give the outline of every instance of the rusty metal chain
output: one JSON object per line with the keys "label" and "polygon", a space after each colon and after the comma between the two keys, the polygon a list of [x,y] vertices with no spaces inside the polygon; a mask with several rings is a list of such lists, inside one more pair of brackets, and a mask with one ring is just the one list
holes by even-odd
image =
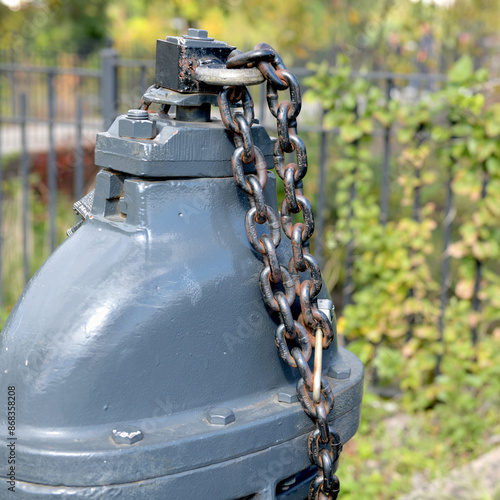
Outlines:
{"label": "rusty metal chain", "polygon": [[[309,251],[309,241],[314,231],[314,221],[311,204],[303,194],[302,181],[308,169],[306,147],[297,133],[297,117],[301,109],[301,94],[297,78],[288,70],[272,47],[261,42],[253,51],[244,53],[236,49],[231,53],[226,64],[227,68],[258,68],[266,80],[268,106],[277,123],[278,138],[275,142],[273,156],[276,171],[284,183],[285,196],[281,206],[280,216],[266,203],[263,191],[267,181],[267,166],[262,152],[253,142],[251,130],[254,119],[253,101],[246,86],[223,87],[218,99],[222,121],[227,129],[233,133],[236,147],[231,162],[235,183],[248,196],[250,208],[245,217],[245,227],[251,246],[262,255],[265,266],[260,275],[260,285],[264,302],[273,311],[279,314],[281,322],[276,331],[275,340],[280,356],[285,363],[298,370],[300,376],[297,386],[298,398],[306,414],[315,422],[316,428],[308,437],[308,451],[311,462],[318,467],[318,474],[309,487],[309,499],[337,499],[340,483],[334,472],[334,465],[340,454],[342,445],[339,435],[328,422],[328,415],[334,407],[334,396],[328,383],[321,375],[321,350],[329,347],[335,335],[330,318],[318,308],[317,298],[322,286],[322,275],[317,261]],[[280,262],[277,251],[281,238],[281,229],[291,241],[293,255],[286,266]],[[244,175],[244,164],[255,163],[257,175]],[[279,102],[278,91],[289,90],[290,100]],[[313,375],[308,363],[314,347],[316,352]],[[285,164],[285,153],[294,153],[296,161]],[[293,215],[302,213],[303,222],[293,222]],[[309,270],[309,279],[302,279],[300,274]],[[257,229],[267,224],[268,232]],[[298,296],[300,307],[294,305]],[[238,105],[243,111],[234,111]]]}

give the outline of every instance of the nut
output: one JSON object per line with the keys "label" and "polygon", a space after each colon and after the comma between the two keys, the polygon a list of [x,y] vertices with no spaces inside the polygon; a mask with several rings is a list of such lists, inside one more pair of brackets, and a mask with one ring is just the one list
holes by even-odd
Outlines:
{"label": "nut", "polygon": [[217,425],[227,425],[235,421],[235,415],[233,411],[227,408],[218,407],[214,407],[208,409],[205,415],[207,420],[210,424]]}
{"label": "nut", "polygon": [[[144,113],[144,110],[130,110],[128,115],[119,119],[119,133],[120,137],[126,137],[136,139],[151,139],[155,137],[156,133],[156,124],[147,117]],[[146,116],[144,119],[143,116]]]}
{"label": "nut", "polygon": [[144,436],[141,430],[135,427],[126,426],[128,427],[121,427],[117,429],[113,429],[112,433],[112,437],[113,441],[117,444],[124,444],[131,445],[137,442],[142,440]]}
{"label": "nut", "polygon": [[284,403],[292,404],[293,403],[298,402],[298,398],[297,391],[295,386],[290,386],[288,387],[282,388],[278,393],[278,401]]}
{"label": "nut", "polygon": [[349,378],[351,374],[351,368],[347,365],[343,363],[336,363],[329,367],[328,374],[329,378],[337,379],[341,380]]}

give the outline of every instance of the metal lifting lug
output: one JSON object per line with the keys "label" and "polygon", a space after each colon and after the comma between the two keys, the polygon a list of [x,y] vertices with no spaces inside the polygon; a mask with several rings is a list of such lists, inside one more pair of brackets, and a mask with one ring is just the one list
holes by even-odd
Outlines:
{"label": "metal lifting lug", "polygon": [[225,42],[217,41],[209,37],[206,30],[193,29],[189,28],[187,35],[180,37],[169,36],[164,40],[157,40],[156,71],[155,81],[158,86],[181,93],[217,93],[221,86],[256,85],[264,82],[264,78],[260,70],[256,68],[226,68],[227,57],[236,49]]}
{"label": "metal lifting lug", "polygon": [[217,93],[218,89],[211,85],[197,79],[195,75],[196,69],[202,64],[216,64],[224,66],[229,55],[235,48],[226,43],[209,38],[205,30],[188,29],[188,34],[180,37],[169,36],[164,40],[157,40],[155,82],[159,86],[181,93]]}

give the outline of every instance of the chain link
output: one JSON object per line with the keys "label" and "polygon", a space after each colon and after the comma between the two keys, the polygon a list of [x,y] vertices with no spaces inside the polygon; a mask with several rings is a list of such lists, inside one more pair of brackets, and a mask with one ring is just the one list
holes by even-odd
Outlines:
{"label": "chain link", "polygon": [[[310,485],[309,499],[337,499],[340,483],[334,472],[334,465],[340,454],[342,445],[339,434],[329,425],[328,416],[334,405],[333,391],[322,375],[318,401],[312,398],[314,376],[308,364],[313,349],[326,349],[332,343],[335,333],[330,320],[317,306],[316,299],[322,287],[322,278],[318,261],[310,254],[308,242],[314,231],[314,220],[310,201],[303,195],[302,181],[308,169],[306,147],[297,133],[297,117],[301,109],[301,93],[297,78],[288,70],[272,47],[261,42],[253,51],[244,53],[236,49],[229,56],[226,66],[230,68],[257,67],[266,79],[266,90],[268,106],[277,123],[278,140],[274,144],[273,160],[276,172],[283,181],[285,194],[279,217],[265,201],[263,190],[267,182],[267,167],[262,152],[254,145],[250,129],[254,119],[253,103],[247,87],[223,87],[218,99],[222,120],[226,128],[233,133],[236,147],[231,162],[234,178],[237,185],[249,198],[250,208],[245,217],[245,226],[251,246],[263,256],[264,266],[260,276],[260,285],[264,302],[268,308],[279,314],[281,322],[276,331],[275,339],[280,357],[288,365],[298,370],[300,377],[297,384],[298,398],[306,414],[315,422],[316,428],[308,437],[308,450],[311,462],[318,467],[318,475]],[[280,263],[277,252],[281,239],[281,229],[291,241],[292,255],[287,267]],[[258,175],[244,175],[244,164],[254,163]],[[280,102],[278,91],[289,90],[290,100]],[[322,330],[322,345],[315,346],[317,328]],[[285,153],[294,154],[296,161],[285,164]],[[302,214],[303,222],[293,223],[293,214]],[[309,272],[309,279],[301,279],[300,273]],[[291,307],[299,297],[300,308]],[[260,232],[257,225],[268,227]],[[244,112],[234,110],[238,105]]]}

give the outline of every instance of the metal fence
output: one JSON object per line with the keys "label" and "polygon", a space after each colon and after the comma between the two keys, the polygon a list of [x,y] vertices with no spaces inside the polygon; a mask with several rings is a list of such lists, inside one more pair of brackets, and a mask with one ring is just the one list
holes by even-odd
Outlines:
{"label": "metal fence", "polygon": [[[57,228],[58,197],[61,187],[58,177],[58,151],[63,146],[72,152],[70,169],[72,180],[71,199],[76,200],[83,196],[90,167],[85,155],[92,150],[96,133],[107,128],[118,114],[138,105],[139,99],[154,79],[154,61],[121,59],[115,49],[104,49],[98,56],[85,61],[71,60],[67,66],[17,63],[0,54],[0,186],[0,228],[0,255],[4,255],[6,225],[3,220],[4,208],[4,176],[15,175],[21,179],[22,245],[22,276],[25,284],[35,268],[31,258],[34,252],[30,245],[30,234],[33,223],[30,219],[30,176],[33,164],[33,155],[38,152],[46,152],[46,197],[48,216],[48,251],[53,251],[58,243]],[[315,251],[321,263],[324,255],[325,207],[328,151],[332,148],[331,136],[339,131],[326,129],[323,122],[324,112],[314,109],[306,113],[306,125],[301,125],[301,130],[316,137],[317,149],[314,153],[318,162],[316,211],[317,219]],[[374,81],[385,90],[388,100],[394,97],[395,91],[411,87],[417,92],[421,89],[439,85],[444,79],[440,76],[374,72],[361,75]],[[387,222],[389,210],[390,166],[393,155],[392,129],[386,128],[374,132],[380,143],[381,171],[380,200],[382,224]],[[353,244],[346,249],[342,299],[343,306],[350,302],[352,293]],[[257,105],[257,115],[263,125],[275,135],[275,126],[267,109],[264,90],[256,88],[254,95]],[[0,259],[0,301],[4,301],[7,279]],[[418,217],[420,200],[418,191],[414,203],[414,216]],[[294,69],[301,80],[311,72],[304,69]],[[14,163],[18,171],[5,170],[13,159],[18,159]],[[356,195],[356,185],[352,184],[351,201]],[[444,231],[449,239],[449,227],[445,226]]]}
{"label": "metal fence", "polygon": [[[34,59],[21,63],[10,58],[8,53],[0,52],[0,187],[0,255],[4,256],[6,227],[4,219],[5,183],[7,176],[17,176],[21,179],[22,271],[24,285],[35,269],[31,258],[34,253],[30,236],[33,226],[30,214],[32,199],[32,181],[33,165],[38,155],[45,155],[46,168],[39,174],[43,176],[48,215],[48,251],[53,251],[58,244],[57,229],[58,196],[61,189],[58,168],[58,156],[63,148],[66,153],[70,152],[72,156],[70,168],[72,180],[71,199],[78,199],[83,195],[90,168],[86,156],[94,148],[96,132],[107,129],[117,114],[136,105],[145,89],[152,83],[154,76],[154,61],[120,59],[115,49],[104,49],[97,56],[85,59],[66,56],[62,59],[51,60],[52,64]],[[5,301],[6,290],[13,285],[6,282],[4,263],[6,259],[0,258],[0,305]]]}

